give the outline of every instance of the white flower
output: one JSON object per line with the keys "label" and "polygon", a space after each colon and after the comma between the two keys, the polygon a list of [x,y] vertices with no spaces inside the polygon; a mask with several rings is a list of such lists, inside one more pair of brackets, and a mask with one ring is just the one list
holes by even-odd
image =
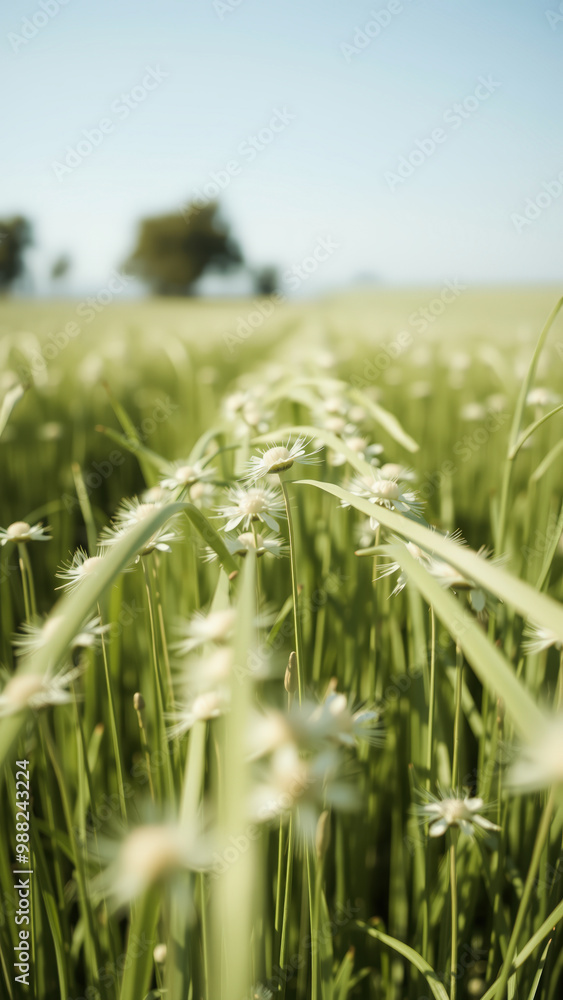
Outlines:
{"label": "white flower", "polygon": [[410,397],[414,399],[423,399],[429,397],[432,393],[432,384],[425,380],[420,380],[410,383],[408,390]]}
{"label": "white flower", "polygon": [[461,419],[469,422],[476,421],[482,421],[486,418],[487,414],[486,408],[481,403],[475,402],[468,402],[461,408],[460,415]]}
{"label": "white flower", "polygon": [[257,781],[251,794],[251,815],[259,822],[268,822],[280,816],[285,816],[295,810],[299,828],[307,839],[314,840],[319,812],[329,804],[347,810],[355,805],[356,797],[349,783],[339,782],[336,778],[341,758],[335,751],[329,750],[307,759],[301,756],[296,746],[288,742],[276,749],[270,757],[262,780]]}
{"label": "white flower", "polygon": [[9,678],[0,695],[0,719],[27,710],[37,711],[50,706],[58,706],[72,702],[74,695],[66,689],[83,671],[83,667],[77,667],[70,669],[63,668],[58,673],[41,675],[20,671]]}
{"label": "white flower", "polygon": [[354,526],[354,535],[359,549],[362,549],[374,546],[376,543],[376,536],[378,524],[373,518],[366,518]]}
{"label": "white flower", "polygon": [[203,841],[194,829],[175,823],[164,822],[139,826],[127,835],[115,852],[115,846],[105,845],[105,849],[117,853],[114,861],[93,882],[94,892],[110,893],[118,906],[133,900],[146,892],[151,886],[164,884],[179,873],[186,870],[201,871],[209,867],[211,859]]}
{"label": "white flower", "polygon": [[230,531],[240,525],[246,530],[250,528],[251,524],[258,521],[265,523],[273,532],[279,530],[279,524],[272,515],[279,517],[284,517],[285,506],[283,496],[279,490],[270,486],[255,486],[245,490],[237,486],[228,491],[227,496],[229,503],[217,509],[220,517],[228,518],[224,531]]}
{"label": "white flower", "polygon": [[289,712],[283,713],[276,710],[269,710],[262,714],[256,714],[249,727],[249,748],[251,759],[262,758],[289,743],[307,751],[327,749],[331,744],[352,748],[364,741],[372,745],[383,745],[383,734],[379,715],[375,710],[362,708],[355,709],[350,706],[347,696],[336,691],[336,682],[332,681],[324,701],[320,704],[306,700],[300,705],[294,702]]}
{"label": "white flower", "polygon": [[[343,435],[342,439],[344,444],[361,458],[375,466],[379,464],[378,456],[383,452],[383,445],[375,443],[370,445],[367,439],[355,433],[350,435]],[[330,464],[335,467],[343,465],[349,460],[345,454],[338,452],[330,452]]]}
{"label": "white flower", "polygon": [[215,469],[203,466],[201,462],[188,463],[187,461],[178,461],[170,466],[168,477],[164,478],[160,481],[160,486],[166,490],[173,490],[181,488],[189,488],[198,483],[204,482],[208,482],[214,478],[215,474]]}
{"label": "white flower", "polygon": [[507,397],[500,393],[496,393],[489,396],[486,401],[488,410],[497,413],[501,413],[507,409]]}
{"label": "white flower", "polygon": [[291,447],[289,441],[284,445],[276,445],[266,450],[259,456],[252,457],[248,464],[248,470],[244,478],[255,481],[271,474],[279,473],[289,470],[295,462],[302,464],[314,464],[319,460],[315,457],[321,449],[319,448],[313,451],[307,451],[308,443],[305,438],[298,437]]}
{"label": "white flower", "polygon": [[385,463],[380,467],[379,472],[382,477],[394,480],[399,480],[407,482],[411,482],[415,480],[416,476],[413,470],[398,463]]}
{"label": "white flower", "polygon": [[49,533],[50,528],[44,528],[41,522],[37,523],[31,527],[28,522],[22,521],[12,522],[6,529],[0,528],[0,545],[5,546],[8,542],[19,543],[26,543],[30,541],[46,541],[51,540]]}
{"label": "white flower", "polygon": [[[165,508],[166,504],[142,502],[135,498],[122,501],[111,524],[104,529],[100,538],[100,546],[107,547],[115,544],[133,527],[152,515],[158,510]],[[180,536],[174,526],[175,514],[167,524],[158,529],[143,546],[137,557],[147,555],[156,550],[164,552],[171,552],[170,543],[179,540]]]}
{"label": "white flower", "polygon": [[[274,535],[263,535],[259,533],[245,532],[237,536],[225,535],[224,540],[225,544],[231,555],[245,557],[249,551],[256,551],[257,558],[267,554],[277,558],[287,555],[289,551],[289,547],[282,537]],[[219,557],[213,548],[207,547],[205,557],[206,562],[214,561]]]}
{"label": "white flower", "polygon": [[169,493],[167,490],[163,489],[161,485],[155,485],[143,491],[140,495],[141,503],[163,505],[169,501]]}
{"label": "white flower", "polygon": [[179,655],[185,655],[206,642],[213,642],[217,644],[226,643],[232,638],[236,619],[236,609],[229,608],[221,611],[211,612],[207,615],[197,611],[192,617],[181,629],[182,639],[173,647]]}
{"label": "white flower", "polygon": [[[487,593],[472,580],[464,576],[459,570],[442,560],[432,557],[426,565],[428,571],[445,590],[449,588],[455,591],[464,590],[469,591],[470,602],[475,612],[479,614],[485,610],[487,603]],[[477,553],[486,559],[489,554],[485,547],[481,547]],[[459,542],[461,540],[459,535],[453,534],[452,539]]]}
{"label": "white flower", "polygon": [[[403,571],[399,563],[395,561],[391,562],[379,569],[376,579],[382,579],[395,573],[399,573],[396,585],[390,596],[395,596],[403,590],[408,581],[408,577],[405,571]],[[404,543],[403,539],[395,538],[394,540],[403,544],[409,553],[415,560],[428,568],[431,561],[430,555],[414,543],[410,542]]]}
{"label": "white flower", "polygon": [[560,402],[560,397],[547,387],[540,387],[538,386],[528,392],[526,399],[526,403],[531,406],[543,407],[556,405]]}
{"label": "white flower", "polygon": [[[25,657],[41,648],[50,637],[56,632],[62,621],[62,616],[57,615],[47,618],[42,624],[38,621],[22,623],[21,632],[13,636],[13,643],[21,657]],[[110,625],[102,625],[99,615],[83,623],[79,633],[74,636],[70,643],[70,650],[89,648],[94,648],[100,644],[102,635],[110,629]]]}
{"label": "white flower", "polygon": [[342,396],[333,396],[324,399],[322,403],[322,408],[326,414],[344,416],[347,414],[349,407],[348,401]]}
{"label": "white flower", "polygon": [[[401,513],[412,513],[419,515],[422,509],[422,505],[415,492],[407,488],[406,484],[394,478],[387,478],[382,475],[380,470],[374,469],[372,476],[358,476],[354,478],[350,487],[350,492],[366,499],[373,504],[382,506]],[[350,506],[344,502],[342,506]]]}
{"label": "white flower", "polygon": [[414,808],[421,822],[430,822],[429,831],[430,836],[435,837],[442,835],[451,827],[456,827],[468,836],[474,836],[477,828],[487,831],[497,831],[501,828],[484,817],[479,812],[486,807],[482,798],[470,798],[468,793],[462,795],[452,789],[448,794],[432,795],[429,791],[424,794],[429,801]]}
{"label": "white flower", "polygon": [[175,739],[185,735],[197,721],[216,719],[227,710],[230,701],[227,689],[219,689],[205,692],[194,697],[192,701],[184,704],[177,705],[172,713],[166,713],[166,720],[172,723],[168,729],[168,739]]}
{"label": "white flower", "polygon": [[523,648],[527,654],[534,654],[545,650],[553,646],[560,649],[562,644],[558,636],[548,629],[533,623],[529,623],[525,626],[523,634],[527,637],[522,644]]}
{"label": "white flower", "polygon": [[383,744],[383,738],[379,714],[371,709],[352,709],[349,704],[348,697],[344,694],[337,692],[335,684],[331,684],[327,695],[324,701],[311,716],[311,721],[318,729],[323,738],[328,739],[347,747],[354,747],[361,742],[365,742],[374,746]]}
{"label": "white flower", "polygon": [[70,562],[62,565],[56,573],[56,577],[66,582],[56,589],[63,589],[69,591],[74,590],[86,578],[98,568],[103,559],[102,550],[99,549],[97,555],[91,556],[82,548],[78,548],[74,554]]}
{"label": "white flower", "polygon": [[267,988],[260,983],[258,983],[252,987],[248,996],[248,1000],[273,1000],[274,994]]}
{"label": "white flower", "polygon": [[181,689],[178,700],[171,712],[165,715],[169,724],[168,735],[169,739],[181,737],[190,730],[197,721],[214,719],[228,711],[230,700],[230,683],[234,659],[232,649],[225,645],[219,645],[210,652],[198,657],[190,657],[182,665],[177,677],[177,683]]}
{"label": "white flower", "polygon": [[251,390],[234,392],[224,400],[224,409],[229,422],[237,418],[240,422],[238,427],[234,426],[236,431],[245,430],[248,434],[248,427],[262,434],[267,431],[272,412],[265,409],[261,398],[263,394],[258,387]]}
{"label": "white flower", "polygon": [[210,509],[214,505],[216,490],[215,485],[209,482],[198,482],[189,487],[188,493],[190,501],[196,506],[201,509]]}
{"label": "white flower", "polygon": [[518,759],[508,771],[506,781],[508,786],[518,792],[537,791],[554,785],[563,786],[563,713],[546,718],[544,724],[531,744],[522,748]]}
{"label": "white flower", "polygon": [[40,426],[37,430],[37,439],[44,441],[53,441],[62,437],[64,432],[64,428],[62,424],[53,421],[49,421]]}
{"label": "white flower", "polygon": [[153,951],[153,955],[154,961],[158,964],[164,965],[166,961],[167,957],[167,947],[166,943],[159,943],[154,947]]}
{"label": "white flower", "polygon": [[334,416],[328,416],[322,420],[322,425],[329,431],[335,434],[340,435],[344,433],[348,425],[344,417],[336,415]]}

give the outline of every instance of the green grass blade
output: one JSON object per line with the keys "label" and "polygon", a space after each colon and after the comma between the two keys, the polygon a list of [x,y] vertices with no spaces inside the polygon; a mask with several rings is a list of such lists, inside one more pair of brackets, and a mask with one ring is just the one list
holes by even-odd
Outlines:
{"label": "green grass blade", "polygon": [[537,483],[549,469],[553,463],[557,460],[563,451],[563,439],[556,443],[537,467],[531,477],[531,482]]}
{"label": "green grass blade", "polygon": [[188,502],[184,504],[184,512],[191,521],[203,539],[216,553],[224,569],[230,573],[238,571],[240,567],[229,552],[222,538],[209,521],[196,506]]}
{"label": "green grass blade", "polygon": [[419,450],[419,446],[415,440],[405,432],[401,425],[395,416],[376,403],[358,389],[353,389],[350,394],[359,404],[366,408],[379,425],[399,444],[403,446],[409,452],[414,453]]}
{"label": "green grass blade", "polygon": [[7,391],[2,402],[0,409],[0,437],[1,437],[12,412],[17,404],[24,395],[26,390],[20,383]]}
{"label": "green grass blade", "polygon": [[422,565],[411,556],[407,549],[398,545],[389,547],[389,552],[407,573],[409,581],[415,585],[459,646],[482,683],[503,699],[506,708],[522,736],[532,739],[544,722],[543,715],[498,648],[490,643],[474,619],[448,590],[444,590]]}
{"label": "green grass blade", "polygon": [[560,404],[524,429],[513,446],[511,448],[508,454],[510,460],[514,459],[523,445],[534,432],[554,415],[563,410],[563,404]]}
{"label": "green grass blade", "polygon": [[[119,573],[129,565],[137,553],[151,537],[170,517],[181,512],[187,506],[180,501],[155,510],[153,514],[127,532],[121,541],[111,548],[91,575],[82,582],[81,586],[61,599],[51,613],[50,618],[58,617],[58,626],[42,645],[26,660],[25,672],[42,675],[50,668],[62,661],[74,636],[80,632],[81,625],[96,606],[101,596]],[[3,764],[26,719],[25,712],[14,716],[9,716],[3,723],[0,735],[0,766]]]}
{"label": "green grass blade", "polygon": [[389,947],[406,959],[424,976],[436,1000],[449,1000],[447,993],[433,968],[412,948],[403,942],[372,927],[359,922],[357,926],[366,931],[369,936],[373,937]]}
{"label": "green grass blade", "polygon": [[539,359],[549,332],[563,305],[563,296],[558,301],[548,317],[538,339],[527,374],[522,384],[514,414],[509,441],[508,455],[513,450],[519,438],[527,396],[535,376]]}
{"label": "green grass blade", "polygon": [[544,594],[538,593],[533,587],[482,557],[468,547],[462,546],[414,521],[380,506],[375,507],[367,501],[331,484],[310,480],[296,481],[294,485],[309,485],[323,490],[346,502],[367,516],[376,516],[383,526],[435,554],[456,568],[465,576],[510,605],[525,619],[530,619],[556,633],[559,639],[563,642],[563,606]]}
{"label": "green grass blade", "polygon": [[104,435],[138,458],[147,485],[153,485],[155,481],[155,477],[150,470],[153,468],[164,474],[168,471],[168,464],[166,460],[140,443],[137,438],[129,438],[111,428],[101,425],[97,425],[95,430]]}
{"label": "green grass blade", "polygon": [[534,1000],[536,995],[545,966],[549,949],[551,945],[551,938],[547,943],[547,944],[542,954],[539,965],[534,978],[530,992],[528,996],[528,1000]]}
{"label": "green grass blade", "polygon": [[[150,985],[150,981],[153,964],[153,949],[157,942],[157,936],[156,932],[160,908],[158,891],[150,890],[135,905],[133,909],[128,939],[128,944],[123,966],[124,970],[120,994],[120,1000],[138,1000],[145,997]],[[143,941],[143,947],[139,956],[139,941]]]}
{"label": "green grass blade", "polygon": [[[538,946],[563,918],[563,900],[554,908],[535,933],[521,950],[515,959],[512,966],[512,970],[516,970],[524,964]],[[499,985],[499,981],[493,983],[480,1000],[492,1000],[496,993]]]}
{"label": "green grass blade", "polygon": [[[248,655],[254,644],[256,558],[251,552],[245,559],[241,576],[237,607],[237,621],[234,640],[234,663],[230,681],[230,711],[222,718],[219,745],[223,772],[219,808],[221,834],[225,843],[237,843],[237,838],[245,837],[245,829],[248,825],[247,802],[248,791],[247,732],[253,674],[248,669]],[[259,889],[256,883],[255,846],[247,837],[245,846],[214,884],[213,915],[215,957],[212,964],[214,976],[218,977],[223,956],[228,987],[225,995],[239,998],[247,995],[251,982],[250,962],[253,906]],[[210,990],[213,996],[219,995],[216,987]]]}

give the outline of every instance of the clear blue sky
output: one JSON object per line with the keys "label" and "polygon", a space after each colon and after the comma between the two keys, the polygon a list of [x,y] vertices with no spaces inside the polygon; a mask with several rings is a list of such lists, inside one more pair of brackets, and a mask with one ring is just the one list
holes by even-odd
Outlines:
{"label": "clear blue sky", "polygon": [[[234,159],[241,168],[222,195],[225,210],[251,262],[275,262],[285,269],[313,251],[319,236],[330,236],[339,247],[308,282],[308,293],[351,281],[360,274],[374,274],[387,283],[437,284],[451,277],[470,282],[553,282],[563,276],[563,195],[541,210],[532,224],[516,226],[513,218],[562,171],[563,16],[550,24],[545,10],[557,11],[559,0],[390,0],[238,0],[69,0],[41,0],[54,13],[43,26],[40,0],[19,0],[2,6],[0,17],[2,123],[4,176],[0,194],[0,212],[23,211],[34,220],[38,247],[33,260],[39,276],[58,253],[68,251],[75,260],[71,291],[101,288],[111,268],[120,264],[133,242],[136,220],[143,214],[176,209]],[[104,118],[113,128],[78,166],[58,179],[53,167]],[[244,140],[267,126],[276,108],[295,116],[252,161],[239,151]],[[404,182],[393,181],[401,157],[407,157],[438,128],[444,138]],[[124,112],[120,96],[143,86],[148,66],[167,74],[133,109]],[[357,36],[364,50],[352,53],[355,32],[382,10],[390,10],[377,37]],[[35,36],[21,44],[23,19],[39,22]],[[481,76],[494,82],[493,93],[473,97]],[[468,100],[467,118],[456,119],[453,105]]]}

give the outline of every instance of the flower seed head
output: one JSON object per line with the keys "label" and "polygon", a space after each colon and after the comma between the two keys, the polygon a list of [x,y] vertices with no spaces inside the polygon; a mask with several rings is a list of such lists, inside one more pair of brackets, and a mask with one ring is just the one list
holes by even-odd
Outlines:
{"label": "flower seed head", "polygon": [[41,675],[28,674],[14,675],[6,686],[3,692],[3,697],[11,704],[12,711],[16,712],[22,710],[27,707],[35,696],[42,692],[44,685],[44,680]]}
{"label": "flower seed head", "polygon": [[373,493],[379,496],[383,499],[390,500],[395,500],[399,498],[400,490],[397,482],[390,480],[381,480],[372,486]]}
{"label": "flower seed head", "polygon": [[164,943],[160,943],[155,946],[153,952],[153,956],[155,963],[162,965],[166,962],[167,954],[167,945]]}
{"label": "flower seed head", "polygon": [[6,533],[10,540],[17,541],[23,541],[27,540],[31,528],[30,524],[24,521],[17,521],[8,526]]}
{"label": "flower seed head", "polygon": [[80,568],[80,572],[81,576],[87,576],[91,574],[98,567],[102,560],[102,556],[93,556],[86,559],[82,564]]}
{"label": "flower seed head", "polygon": [[293,464],[293,460],[288,449],[284,446],[276,446],[266,451],[263,456],[264,467],[271,473],[277,473],[289,470]]}

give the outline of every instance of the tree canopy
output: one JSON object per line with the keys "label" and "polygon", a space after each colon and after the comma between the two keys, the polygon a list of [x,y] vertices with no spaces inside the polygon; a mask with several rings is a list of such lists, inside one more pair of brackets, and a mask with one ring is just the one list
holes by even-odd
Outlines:
{"label": "tree canopy", "polygon": [[28,220],[21,216],[16,216],[8,219],[0,220],[0,293],[6,291],[23,272],[24,268],[24,251],[32,241],[32,233],[31,226]]}
{"label": "tree canopy", "polygon": [[192,205],[182,214],[169,214],[143,219],[140,224],[136,248],[125,263],[125,271],[141,278],[157,295],[190,295],[196,282],[210,267],[223,272],[242,263],[243,257],[237,242],[232,238],[229,225],[221,217],[218,203],[210,202],[202,206]]}

